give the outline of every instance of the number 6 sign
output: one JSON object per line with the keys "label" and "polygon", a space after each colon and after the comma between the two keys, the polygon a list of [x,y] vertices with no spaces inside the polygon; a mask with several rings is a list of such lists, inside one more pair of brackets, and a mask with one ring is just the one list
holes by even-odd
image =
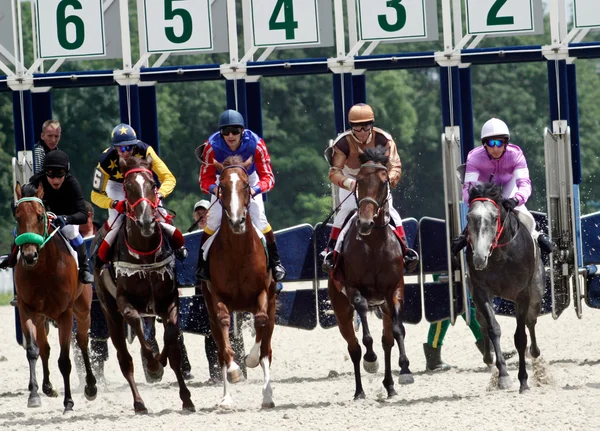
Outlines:
{"label": "number 6 sign", "polygon": [[102,0],[37,0],[36,4],[38,45],[40,58],[80,57],[85,56],[101,56],[105,55],[103,12]]}

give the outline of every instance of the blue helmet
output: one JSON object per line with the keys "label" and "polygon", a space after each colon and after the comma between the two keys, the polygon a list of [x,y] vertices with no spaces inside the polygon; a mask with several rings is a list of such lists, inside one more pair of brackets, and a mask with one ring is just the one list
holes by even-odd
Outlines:
{"label": "blue helmet", "polygon": [[121,123],[113,129],[111,136],[111,142],[113,146],[128,145],[133,145],[138,143],[138,141],[135,130],[127,124]]}
{"label": "blue helmet", "polygon": [[219,118],[219,129],[229,126],[234,126],[245,127],[245,123],[243,117],[239,112],[234,110],[228,109],[221,114]]}

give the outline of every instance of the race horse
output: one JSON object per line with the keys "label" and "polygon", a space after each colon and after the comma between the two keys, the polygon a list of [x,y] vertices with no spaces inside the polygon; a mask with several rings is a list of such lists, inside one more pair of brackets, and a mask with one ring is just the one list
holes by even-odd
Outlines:
{"label": "race horse", "polygon": [[59,396],[50,382],[48,362],[50,351],[46,330],[46,319],[54,320],[58,325],[60,353],[58,364],[64,383],[64,413],[72,411],[74,404],[71,394],[70,382],[71,362],[69,357],[74,315],[77,323],[77,343],[81,350],[86,372],[84,394],[89,401],[95,399],[97,394],[96,380],[91,369],[88,347],[88,331],[90,327],[90,313],[92,297],[92,285],[79,283],[77,263],[69,250],[64,238],[57,234],[58,230],[50,223],[51,213],[47,212],[42,200],[44,192],[42,183],[36,188],[30,184],[22,186],[17,182],[16,189],[15,217],[17,224],[17,236],[14,243],[20,248],[19,258],[14,270],[14,280],[21,326],[25,339],[25,347],[30,370],[28,407],[41,407],[36,374],[37,359],[41,354],[43,373],[42,392],[51,397]]}
{"label": "race horse", "polygon": [[[152,158],[142,159],[131,157],[126,161],[121,159],[120,168],[124,176],[124,187],[126,203],[126,220],[119,232],[114,248],[112,266],[96,267],[94,275],[97,294],[108,324],[110,336],[116,349],[120,368],[131,389],[134,400],[135,414],[146,414],[147,409],[138,391],[134,378],[133,360],[126,346],[125,321],[131,326],[140,342],[142,355],[146,360],[148,372],[155,376],[161,376],[168,361],[176,376],[179,386],[179,393],[185,410],[196,411],[180,369],[181,355],[177,341],[179,332],[178,323],[178,291],[176,283],[174,254],[157,218],[158,197],[156,185],[151,168]],[[164,326],[164,348],[156,358],[144,335],[142,320],[146,316],[161,316]],[[103,229],[94,237],[97,244],[103,233]]]}
{"label": "race horse", "polygon": [[220,405],[226,409],[233,405],[228,379],[233,383],[238,382],[242,375],[241,369],[234,359],[234,353],[229,340],[230,313],[237,311],[245,311],[254,314],[255,343],[245,360],[246,366],[252,368],[260,364],[263,370],[264,378],[262,408],[274,407],[270,377],[270,366],[272,362],[271,339],[274,327],[276,306],[276,284],[268,267],[266,249],[252,223],[250,208],[252,196],[247,170],[252,161],[252,157],[244,161],[238,156],[230,156],[221,164],[215,161],[215,166],[220,175],[217,191],[217,195],[222,209],[221,225],[209,250],[209,263],[210,283],[202,283],[203,294],[208,310],[211,330],[218,348],[218,357],[223,373],[224,395]]}
{"label": "race horse", "polygon": [[365,149],[360,156],[361,165],[356,180],[357,214],[350,219],[334,270],[329,273],[328,292],[340,331],[348,345],[348,350],[354,366],[355,382],[354,400],[365,398],[360,373],[361,348],[354,332],[353,318],[355,310],[361,320],[363,335],[362,341],[366,349],[363,366],[366,372],[375,373],[379,366],[373,347],[373,339],[369,328],[367,312],[379,306],[383,315],[383,331],[382,342],[384,351],[385,371],[383,383],[389,398],[396,395],[391,368],[391,352],[396,340],[399,350],[400,384],[414,383],[404,345],[405,329],[402,322],[404,287],[403,272],[404,268],[401,244],[389,225],[390,220],[389,207],[390,186],[387,167],[388,156],[384,148]]}
{"label": "race horse", "polygon": [[498,388],[505,389],[510,387],[511,381],[506,369],[506,363],[501,351],[500,341],[501,329],[494,315],[492,299],[496,296],[515,302],[517,326],[513,339],[519,356],[519,369],[520,393],[528,390],[525,354],[527,339],[525,327],[529,329],[531,340],[530,354],[534,358],[539,357],[540,351],[537,345],[535,326],[540,312],[545,280],[545,273],[538,245],[524,224],[519,221],[516,212],[507,212],[502,204],[502,186],[490,182],[473,186],[469,193],[470,206],[467,217],[467,227],[469,242],[467,249],[467,260],[470,292],[477,309],[477,320],[481,325],[484,338],[484,352],[483,359],[486,364],[492,365],[493,361],[490,349],[490,339],[496,354],[496,365],[498,369]]}

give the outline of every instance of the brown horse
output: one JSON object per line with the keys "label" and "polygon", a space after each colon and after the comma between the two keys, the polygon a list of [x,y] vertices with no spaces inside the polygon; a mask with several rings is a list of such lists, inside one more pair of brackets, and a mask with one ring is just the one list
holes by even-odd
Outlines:
{"label": "brown horse", "polygon": [[48,343],[45,325],[47,318],[56,321],[58,325],[60,350],[58,365],[64,381],[64,413],[72,411],[74,403],[71,397],[70,381],[71,361],[69,357],[74,314],[77,322],[77,341],[82,353],[86,371],[86,384],[84,392],[88,400],[94,400],[97,393],[96,380],[91,370],[88,348],[88,331],[90,327],[90,314],[92,294],[91,284],[84,285],[79,283],[77,265],[65,242],[50,223],[42,200],[44,192],[41,184],[36,189],[31,183],[22,187],[18,182],[15,189],[17,198],[15,213],[17,224],[17,235],[15,242],[20,248],[20,256],[14,270],[14,275],[21,326],[25,337],[26,351],[30,371],[28,407],[41,407],[35,370],[37,360],[41,353],[43,369],[42,391],[53,398],[58,396],[50,381],[48,363],[50,348]]}
{"label": "brown horse", "polygon": [[348,350],[354,366],[356,388],[354,399],[365,398],[360,371],[361,348],[354,333],[353,316],[355,309],[362,323],[363,337],[362,341],[367,350],[363,358],[365,371],[375,373],[378,369],[377,357],[373,349],[373,339],[370,333],[367,312],[370,308],[379,307],[383,314],[383,332],[382,341],[385,359],[385,371],[383,383],[389,397],[396,395],[391,369],[391,351],[396,340],[399,348],[400,384],[414,383],[404,345],[405,330],[401,320],[404,291],[403,268],[403,258],[400,242],[389,226],[390,217],[388,203],[390,188],[387,170],[388,157],[383,148],[365,149],[360,158],[362,164],[356,179],[356,191],[358,203],[358,214],[349,221],[350,225],[345,237],[335,271],[330,273],[328,284],[328,292],[341,333],[348,345]]}
{"label": "brown horse", "polygon": [[[116,275],[115,279],[107,267],[95,268],[96,291],[108,324],[110,336],[116,349],[121,370],[131,389],[134,400],[134,409],[137,414],[147,413],[147,409],[138,391],[134,378],[133,360],[127,349],[124,322],[128,323],[135,332],[140,342],[142,355],[146,359],[148,372],[155,377],[162,375],[167,359],[176,376],[179,386],[180,397],[186,410],[196,411],[180,369],[181,355],[177,340],[179,332],[178,323],[178,292],[176,283],[174,255],[157,219],[158,196],[151,168],[151,159],[144,160],[132,157],[119,165],[124,176],[124,188],[127,205],[126,221],[118,236],[114,249],[113,267]],[[144,335],[141,316],[160,316],[164,324],[164,348],[156,358]],[[100,231],[94,241],[99,240]]]}
{"label": "brown horse", "polygon": [[[262,408],[274,407],[270,377],[270,367],[272,360],[271,339],[274,327],[276,302],[275,283],[268,268],[268,262],[264,247],[253,226],[249,209],[252,198],[248,175],[246,170],[251,163],[251,157],[244,162],[238,155],[226,159],[223,164],[215,162],[215,166],[220,173],[219,185],[217,191],[222,212],[221,226],[209,251],[210,283],[203,284],[202,288],[210,319],[211,330],[218,347],[218,356],[223,372],[234,383],[241,379],[241,371],[239,366],[234,360],[234,355],[229,338],[230,313],[234,311],[246,311],[254,314],[256,335],[255,343],[245,361],[247,366],[253,368],[260,364],[263,370],[264,378]],[[221,402],[222,407],[231,407],[233,403],[230,393],[228,379],[224,378],[224,396]]]}

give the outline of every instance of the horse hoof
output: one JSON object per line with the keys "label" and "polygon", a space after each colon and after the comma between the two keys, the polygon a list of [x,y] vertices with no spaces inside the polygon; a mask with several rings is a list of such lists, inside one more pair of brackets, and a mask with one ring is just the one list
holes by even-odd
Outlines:
{"label": "horse hoof", "polygon": [[254,352],[251,352],[251,353],[245,356],[244,361],[247,367],[250,368],[256,368],[259,364],[260,363],[258,355],[253,355],[252,353]]}
{"label": "horse hoof", "polygon": [[42,403],[41,404],[41,399],[38,394],[38,396],[29,397],[28,402],[28,408],[36,408],[41,407]]}
{"label": "horse hoof", "polygon": [[136,415],[141,415],[148,414],[148,411],[143,402],[134,402],[134,410]]}
{"label": "horse hoof", "polygon": [[221,408],[226,409],[232,409],[233,407],[233,400],[231,396],[232,395],[226,394],[228,395],[224,396],[219,405]]}
{"label": "horse hoof", "polygon": [[364,391],[359,391],[361,392],[355,393],[354,398],[354,400],[358,400],[365,399],[365,395]]}
{"label": "horse hoof", "polygon": [[275,407],[275,403],[272,401],[268,402],[264,402],[261,404],[261,408],[264,409],[274,408]]}
{"label": "horse hoof", "polygon": [[241,381],[243,377],[243,373],[241,369],[239,367],[238,369],[232,370],[227,372],[228,380],[231,383],[237,383]]}
{"label": "horse hoof", "polygon": [[412,374],[400,374],[398,381],[399,384],[410,384],[414,383],[414,378]]}
{"label": "horse hoof", "polygon": [[510,388],[512,384],[510,376],[502,376],[498,378],[498,388],[501,389],[508,389]]}
{"label": "horse hoof", "polygon": [[94,386],[88,386],[86,385],[84,390],[84,394],[86,398],[88,401],[92,401],[96,399],[97,395],[97,388],[94,384]]}
{"label": "horse hoof", "polygon": [[146,379],[147,383],[157,383],[161,381],[164,374],[164,368],[159,362],[159,369],[153,372],[149,370],[147,370],[146,375]]}
{"label": "horse hoof", "polygon": [[68,401],[65,406],[65,408],[63,412],[63,414],[67,414],[73,412],[73,408],[74,404],[73,401]]}
{"label": "horse hoof", "polygon": [[52,384],[47,384],[49,385],[43,385],[42,388],[43,393],[49,397],[55,398],[53,397],[58,397],[58,392],[53,388]]}
{"label": "horse hoof", "polygon": [[184,403],[182,407],[183,410],[190,412],[195,412],[196,410],[194,405],[191,401],[188,403]]}
{"label": "horse hoof", "polygon": [[394,391],[396,390],[392,388],[387,390],[388,395],[387,396],[388,399],[392,399],[394,397],[398,395],[397,391]]}
{"label": "horse hoof", "polygon": [[520,394],[522,394],[529,391],[530,389],[526,382],[525,384],[521,384],[519,391]]}
{"label": "horse hoof", "polygon": [[363,367],[365,371],[365,372],[373,374],[378,372],[379,366],[378,360],[371,362],[364,360],[363,361]]}

